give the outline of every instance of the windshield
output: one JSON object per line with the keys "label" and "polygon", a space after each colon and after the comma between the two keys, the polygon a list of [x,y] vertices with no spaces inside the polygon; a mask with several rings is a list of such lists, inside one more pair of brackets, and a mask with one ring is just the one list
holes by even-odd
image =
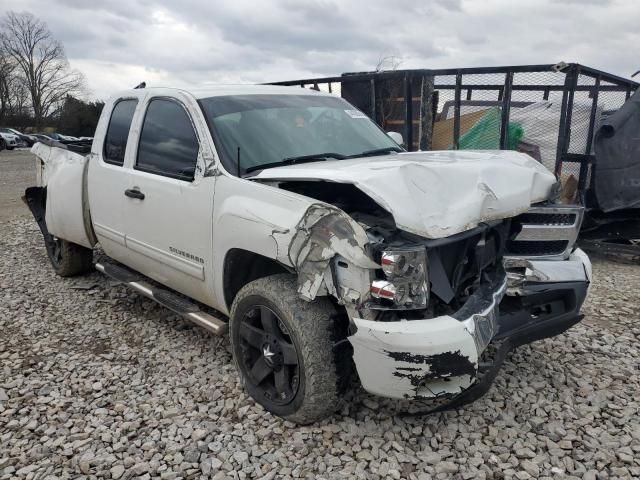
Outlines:
{"label": "windshield", "polygon": [[400,150],[397,144],[364,114],[344,100],[338,97],[318,95],[267,95],[222,96],[203,99],[199,101],[207,118],[217,148],[226,169],[235,175],[238,171],[237,163],[240,158],[240,173],[256,170],[261,166],[270,167],[284,161],[293,159],[318,155],[320,161],[327,152],[331,154],[330,158],[343,158],[381,149]]}

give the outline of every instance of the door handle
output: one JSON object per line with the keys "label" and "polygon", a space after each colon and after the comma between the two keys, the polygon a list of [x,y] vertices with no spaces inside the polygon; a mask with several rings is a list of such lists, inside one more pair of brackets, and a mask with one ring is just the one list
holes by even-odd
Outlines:
{"label": "door handle", "polygon": [[127,196],[131,198],[135,198],[137,199],[144,200],[145,196],[146,195],[137,189],[128,189],[123,193]]}

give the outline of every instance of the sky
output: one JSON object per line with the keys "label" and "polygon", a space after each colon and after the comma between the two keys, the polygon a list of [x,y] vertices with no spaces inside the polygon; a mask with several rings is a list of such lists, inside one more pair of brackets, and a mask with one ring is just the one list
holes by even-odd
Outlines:
{"label": "sky", "polygon": [[114,92],[146,81],[148,86],[199,86],[218,83],[252,83],[336,75],[345,72],[374,70],[382,58],[395,57],[400,63],[400,68],[443,68],[577,62],[625,77],[640,69],[640,0],[371,0],[358,2],[346,0],[274,0],[268,1],[216,0],[0,0],[0,13],[10,10],[30,12],[46,22],[55,37],[63,43],[72,68],[82,71],[87,79],[87,98],[106,99]]}

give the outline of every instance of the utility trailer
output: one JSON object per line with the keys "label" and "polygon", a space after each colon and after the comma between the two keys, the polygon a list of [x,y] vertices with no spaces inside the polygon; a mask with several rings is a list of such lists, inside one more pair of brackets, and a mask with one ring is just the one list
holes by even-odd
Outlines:
{"label": "utility trailer", "polygon": [[[406,150],[484,149],[513,149],[528,153],[554,172],[561,182],[561,196],[568,203],[581,203],[587,211],[580,238],[585,247],[638,255],[640,251],[634,244],[640,236],[640,157],[628,158],[630,151],[638,153],[638,141],[628,136],[623,139],[598,133],[611,128],[610,121],[630,99],[639,86],[636,82],[579,64],[562,62],[557,64],[473,68],[404,70],[373,72],[345,73],[340,76],[283,81],[274,84],[316,89],[339,94],[366,114],[385,130],[402,134]],[[607,152],[607,142],[626,146],[616,150],[617,159]],[[640,110],[628,109],[625,120],[632,115],[638,123]],[[598,150],[598,139],[602,140],[602,156]]]}

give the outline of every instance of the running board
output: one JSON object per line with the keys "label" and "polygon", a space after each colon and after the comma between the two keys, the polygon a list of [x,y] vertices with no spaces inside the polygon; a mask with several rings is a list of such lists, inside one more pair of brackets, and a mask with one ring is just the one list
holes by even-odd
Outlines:
{"label": "running board", "polygon": [[227,322],[206,312],[202,311],[197,304],[171,291],[157,287],[146,281],[144,276],[119,265],[105,262],[106,263],[95,263],[95,269],[114,279],[123,283],[135,291],[167,308],[186,319],[206,329],[212,333],[218,335],[225,334],[228,328]]}

